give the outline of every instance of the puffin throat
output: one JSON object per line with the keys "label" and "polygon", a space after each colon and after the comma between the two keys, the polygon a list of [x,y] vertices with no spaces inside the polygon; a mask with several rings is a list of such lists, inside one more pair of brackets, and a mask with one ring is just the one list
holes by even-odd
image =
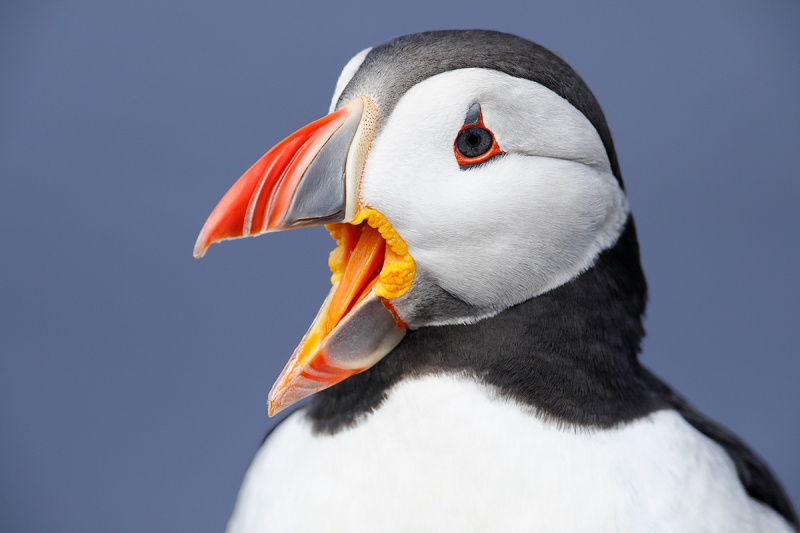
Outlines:
{"label": "puffin throat", "polygon": [[336,288],[329,314],[329,322],[333,320],[333,326],[355,305],[365,298],[373,289],[376,296],[386,300],[397,298],[405,294],[410,288],[414,278],[415,270],[414,262],[408,251],[407,245],[384,216],[374,209],[367,208],[360,211],[351,223],[330,224],[325,226],[338,245],[330,254],[328,264],[332,273],[331,282]]}
{"label": "puffin throat", "polygon": [[316,318],[275,383],[269,395],[269,411],[271,416],[302,398],[329,387],[371,367],[392,350],[406,334],[406,326],[389,301],[405,294],[410,288],[414,278],[415,267],[406,244],[386,218],[376,210],[365,207],[350,222],[325,225],[338,245],[329,256],[332,287]]}

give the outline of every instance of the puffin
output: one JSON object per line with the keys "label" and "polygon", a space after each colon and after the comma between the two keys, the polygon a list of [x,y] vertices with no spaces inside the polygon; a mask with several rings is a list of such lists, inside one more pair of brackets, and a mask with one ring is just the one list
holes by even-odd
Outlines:
{"label": "puffin", "polygon": [[639,362],[647,294],[636,234],[611,134],[600,105],[581,77],[558,55],[521,37],[491,30],[430,31],[403,36],[355,54],[339,75],[328,115],[296,131],[271,149],[237,180],[212,212],[195,243],[194,257],[202,257],[213,242],[323,224],[337,244],[329,256],[332,289],[268,395],[270,417],[308,397],[266,436],[247,470],[227,529],[228,533],[361,531],[714,532],[798,532],[798,518],[784,490],[765,464],[734,434],[696,410]]}

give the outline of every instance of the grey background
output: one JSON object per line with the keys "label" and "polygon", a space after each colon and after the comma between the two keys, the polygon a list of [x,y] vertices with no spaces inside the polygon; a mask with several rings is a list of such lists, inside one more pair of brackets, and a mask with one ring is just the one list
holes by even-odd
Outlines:
{"label": "grey background", "polygon": [[797,505],[800,501],[799,281],[800,243],[800,5],[795,2],[663,2],[597,3],[465,0],[449,3],[429,1],[373,2],[200,3],[134,2],[1,3],[0,11],[0,530],[17,532],[154,531],[221,531],[230,513],[243,472],[269,426],[265,401],[270,386],[312,319],[328,288],[327,255],[333,244],[321,228],[217,245],[202,262],[191,259],[192,244],[205,218],[233,181],[274,143],[325,112],[340,68],[359,50],[401,34],[429,29],[480,27],[514,32],[554,49],[579,71],[601,101],[614,136],[637,224],[651,296],[643,361],[705,412],[735,430],[773,467]]}

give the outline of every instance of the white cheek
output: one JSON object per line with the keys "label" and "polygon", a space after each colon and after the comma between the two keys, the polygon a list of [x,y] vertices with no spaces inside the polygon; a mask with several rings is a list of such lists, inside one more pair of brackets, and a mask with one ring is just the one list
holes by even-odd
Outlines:
{"label": "white cheek", "polygon": [[[585,118],[569,104],[535,83],[514,79],[501,79],[500,87],[493,87],[497,73],[469,72],[467,78],[483,77],[483,83],[466,84],[454,74],[429,79],[409,91],[400,101],[371,148],[361,184],[361,202],[382,211],[406,242],[413,259],[437,285],[475,307],[495,312],[539,295],[572,279],[591,266],[601,251],[615,244],[628,216],[627,200],[610,170],[600,138]],[[486,122],[509,153],[468,169],[459,168],[453,152],[454,137],[463,122],[465,110],[475,101],[474,86],[498,89],[476,96],[486,102]],[[528,117],[514,118],[507,111],[516,100],[513,84],[522,84],[529,95]],[[503,106],[502,95],[511,100]]]}
{"label": "white cheek", "polygon": [[446,291],[477,307],[502,308],[524,301],[564,283],[592,265],[600,251],[614,243],[627,215],[625,200],[613,177],[581,164],[562,160],[507,155],[479,168],[442,173],[435,178],[415,180],[407,185],[418,192],[415,203],[386,205],[390,211],[388,215],[408,244],[411,254]]}

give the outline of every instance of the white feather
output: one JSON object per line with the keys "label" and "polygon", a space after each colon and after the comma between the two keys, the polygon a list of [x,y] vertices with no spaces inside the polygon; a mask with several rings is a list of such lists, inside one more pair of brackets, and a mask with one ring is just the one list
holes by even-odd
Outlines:
{"label": "white feather", "polygon": [[769,508],[750,498],[740,484],[732,461],[718,445],[694,429],[677,412],[666,410],[615,429],[587,431],[548,424],[517,404],[494,397],[491,391],[467,378],[440,376],[402,382],[392,390],[385,404],[356,427],[331,436],[314,436],[302,412],[295,413],[275,431],[257,454],[247,474],[228,528],[228,533],[275,532],[377,531],[454,532],[520,531],[565,532],[677,532],[683,533],[792,532],[785,520]]}

